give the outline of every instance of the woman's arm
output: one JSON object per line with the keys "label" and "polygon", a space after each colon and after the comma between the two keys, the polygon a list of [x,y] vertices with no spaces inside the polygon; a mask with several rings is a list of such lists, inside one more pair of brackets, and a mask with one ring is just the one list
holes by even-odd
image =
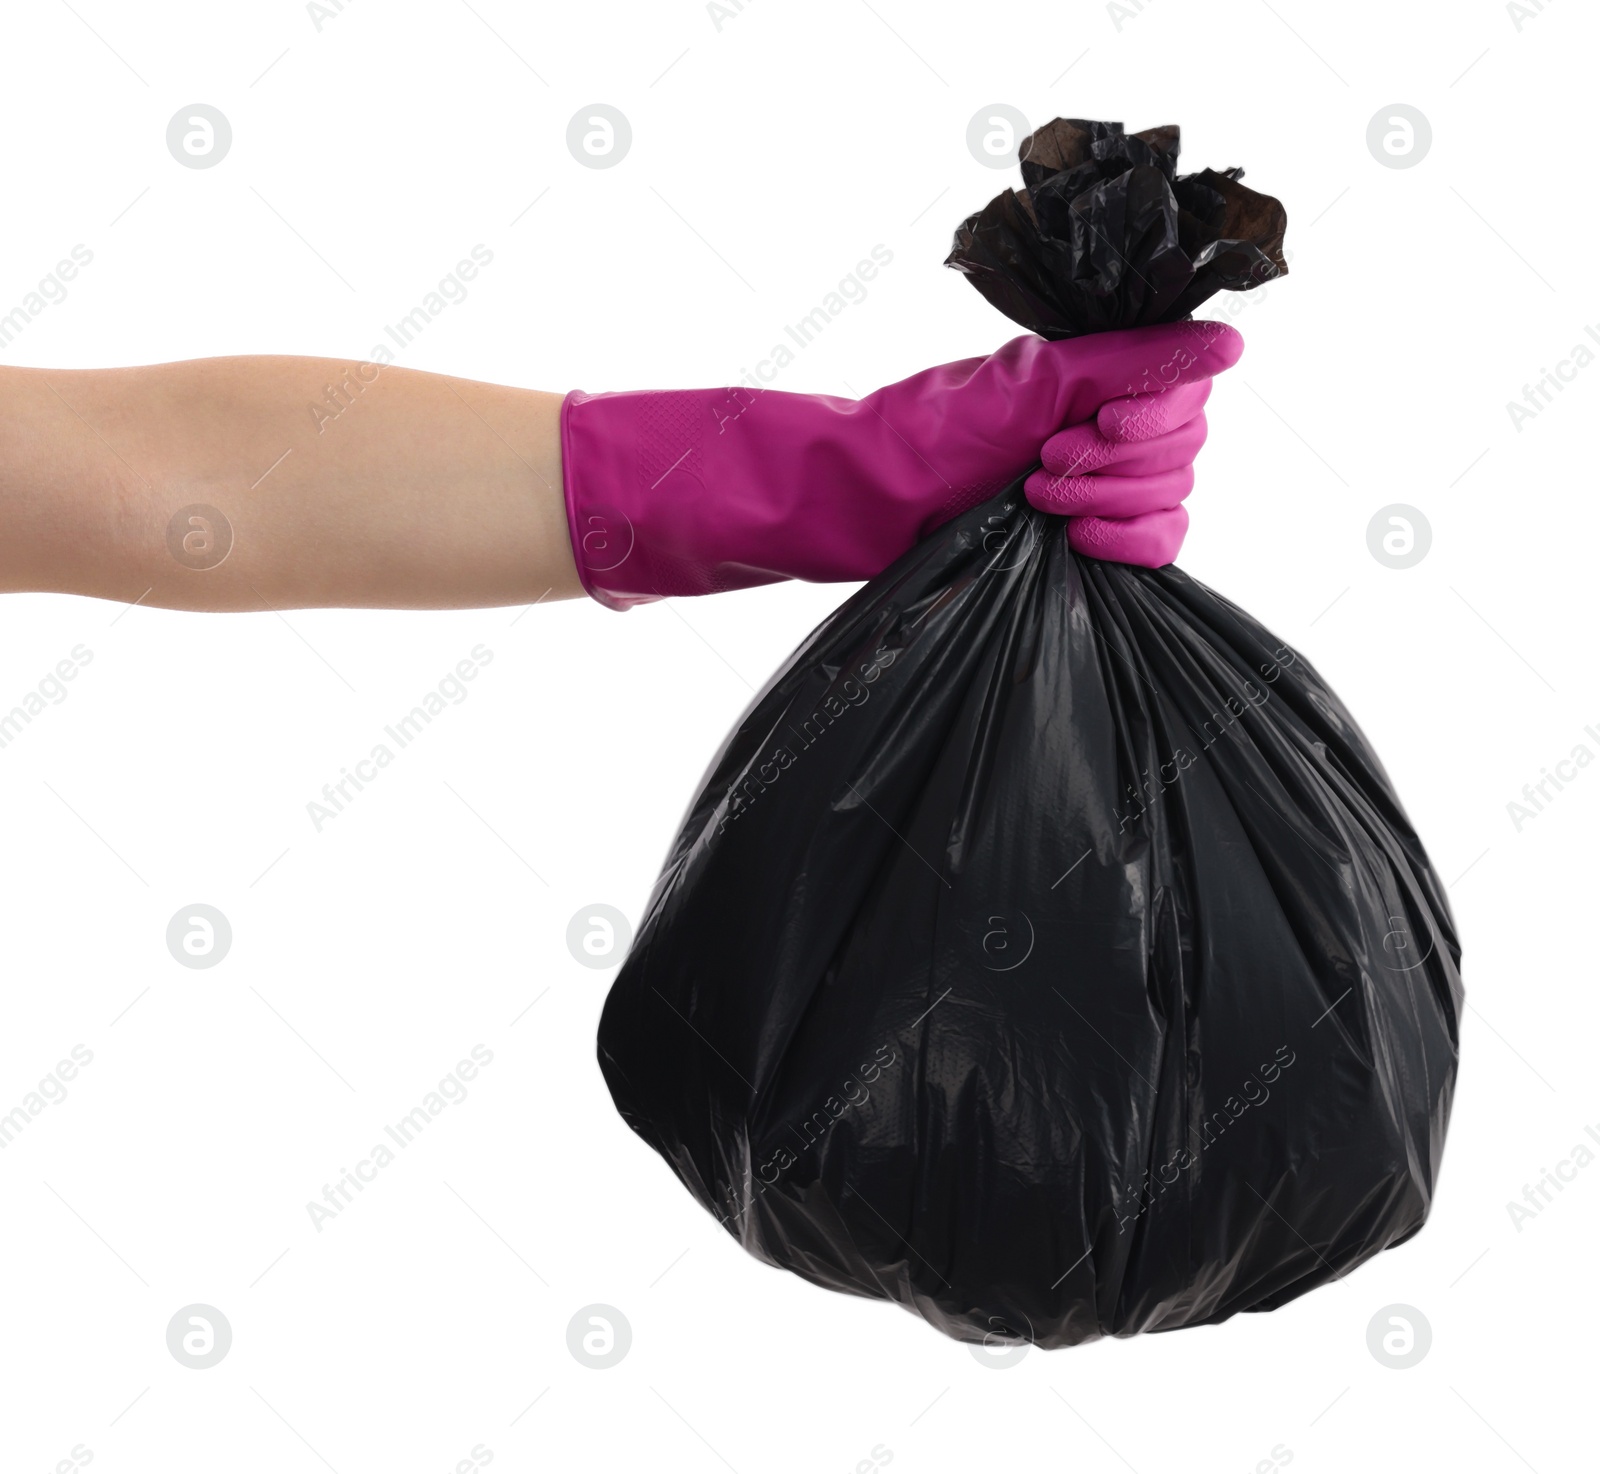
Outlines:
{"label": "woman's arm", "polygon": [[[572,555],[562,485],[558,396],[388,366],[296,357],[230,357],[132,368],[70,371],[0,367],[0,590],[65,592],[188,610],[337,607],[443,608],[504,605],[581,595]],[[222,513],[222,523],[206,512],[179,516],[196,505]]]}

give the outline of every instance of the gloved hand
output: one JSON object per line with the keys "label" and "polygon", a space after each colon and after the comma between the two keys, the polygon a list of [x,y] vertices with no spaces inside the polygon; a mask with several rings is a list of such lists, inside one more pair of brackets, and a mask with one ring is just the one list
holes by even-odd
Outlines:
{"label": "gloved hand", "polygon": [[1107,402],[1089,422],[1069,427],[1046,441],[1041,454],[1042,469],[1027,477],[1024,493],[1039,510],[1067,516],[1068,544],[1076,553],[1105,560],[1159,567],[1174,561],[1186,533],[1189,518],[1181,503],[1193,488],[1193,462],[1207,435],[1203,409],[1211,390],[1211,379],[1183,384],[1157,396],[1135,396]]}
{"label": "gloved hand", "polygon": [[665,596],[718,592],[792,578],[823,582],[870,579],[939,524],[995,494],[1052,448],[1046,470],[1029,479],[1026,492],[1037,505],[1074,514],[1067,533],[1089,555],[1145,561],[1182,541],[1186,464],[1204,436],[1203,399],[1209,378],[1237,361],[1243,340],[1226,324],[1192,322],[1097,334],[1059,342],[1021,336],[991,355],[930,369],[855,401],[747,388],[567,395],[561,414],[562,458],[569,523],[579,574],[590,596],[616,610]]}

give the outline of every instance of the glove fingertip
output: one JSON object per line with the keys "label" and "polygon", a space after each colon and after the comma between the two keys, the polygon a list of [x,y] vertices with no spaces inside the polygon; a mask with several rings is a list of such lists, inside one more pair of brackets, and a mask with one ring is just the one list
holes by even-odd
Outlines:
{"label": "glove fingertip", "polygon": [[1035,509],[1054,515],[1066,515],[1082,488],[1090,483],[1088,479],[1053,473],[1046,468],[1034,472],[1024,481],[1024,496]]}
{"label": "glove fingertip", "polygon": [[1189,376],[1194,378],[1209,377],[1226,370],[1238,362],[1244,350],[1244,340],[1238,330],[1227,324],[1210,320],[1201,320],[1188,325],[1195,330],[1194,336],[1198,341],[1196,354],[1198,371]]}
{"label": "glove fingertip", "polygon": [[1103,467],[1113,456],[1115,447],[1099,434],[1094,423],[1086,422],[1060,431],[1045,442],[1041,452],[1041,461],[1046,470],[1056,475],[1088,474]]}
{"label": "glove fingertip", "polygon": [[1188,513],[1182,505],[1126,519],[1091,517],[1069,518],[1067,530],[1069,548],[1082,556],[1155,569],[1172,563],[1180,550],[1188,528]]}

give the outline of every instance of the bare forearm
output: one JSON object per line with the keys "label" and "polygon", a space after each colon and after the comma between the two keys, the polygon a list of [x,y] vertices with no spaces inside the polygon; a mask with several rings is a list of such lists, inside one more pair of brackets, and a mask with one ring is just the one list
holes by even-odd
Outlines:
{"label": "bare forearm", "polygon": [[440,608],[505,604],[578,596],[562,493],[557,396],[385,366],[289,357],[236,357],[120,369],[73,371],[0,368],[0,589],[67,592],[182,609],[229,610],[329,606]]}

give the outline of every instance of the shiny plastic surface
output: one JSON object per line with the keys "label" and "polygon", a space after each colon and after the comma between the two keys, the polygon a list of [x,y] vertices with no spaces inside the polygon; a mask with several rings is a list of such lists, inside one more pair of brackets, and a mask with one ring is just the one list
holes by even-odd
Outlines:
{"label": "shiny plastic surface", "polygon": [[1015,1336],[1045,1346],[1196,1324],[1280,1305],[1417,1231],[1431,1202],[1452,1098],[1461,994],[1458,944],[1445,896],[1368,742],[1304,657],[1175,567],[1152,571],[1082,559],[1016,488],[938,531],[826,620],[759,696],[717,757],[685,821],[601,1020],[601,1065],[621,1113],[748,1251],[827,1287],[900,1301],[954,1337]]}
{"label": "shiny plastic surface", "polygon": [[[1022,479],[931,533],[823,622],[758,696],[716,757],[691,805],[601,1018],[600,1063],[619,1110],[717,1220],[755,1256],[832,1289],[896,1301],[961,1340],[1026,1340],[1045,1347],[1199,1324],[1277,1307],[1416,1233],[1434,1197],[1457,1071],[1461,952],[1445,894],[1373,750],[1306,658],[1176,567],[1149,569],[1093,560],[1069,549],[1061,518],[1027,505]],[[1021,269],[987,279],[1001,306],[1047,303],[1058,327],[1122,326],[1151,302],[1125,281],[1105,298],[1032,279]],[[1078,131],[1122,149],[1107,127],[1057,123],[1044,130],[1069,155]],[[1198,292],[1192,270],[1162,313]],[[1173,156],[1175,128],[1142,145]]]}
{"label": "shiny plastic surface", "polygon": [[1126,135],[1120,123],[1058,118],[1025,139],[1019,151],[1025,189],[1005,191],[960,226],[946,264],[967,274],[973,285],[1009,318],[1048,339],[1184,319],[1219,290],[1245,291],[1288,273],[1283,251],[1287,215],[1279,201],[1242,185],[1243,169],[1176,174],[1181,130],[1171,125]]}

